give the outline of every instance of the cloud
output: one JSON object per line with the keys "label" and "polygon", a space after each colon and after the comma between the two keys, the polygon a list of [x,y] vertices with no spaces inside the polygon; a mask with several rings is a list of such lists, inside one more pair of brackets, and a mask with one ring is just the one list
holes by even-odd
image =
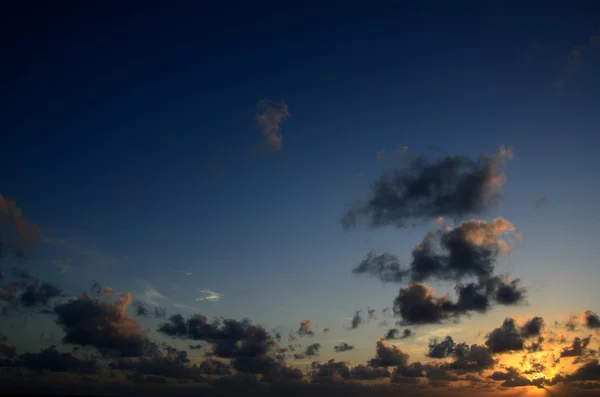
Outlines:
{"label": "cloud", "polygon": [[519,281],[506,282],[494,275],[495,264],[500,254],[510,252],[511,236],[517,238],[515,226],[504,218],[498,217],[489,222],[481,220],[471,220],[463,222],[454,228],[447,226],[443,229],[427,233],[421,244],[417,245],[412,252],[412,261],[406,269],[401,266],[398,258],[390,254],[375,254],[372,250],[353,271],[354,274],[364,274],[379,278],[383,282],[401,282],[407,279],[416,282],[420,282],[431,279],[460,281],[468,277],[476,277],[481,281],[479,286],[474,284],[464,290],[464,302],[470,296],[470,301],[477,297],[473,294],[484,288],[487,290],[484,295],[486,301],[477,306],[475,300],[468,306],[473,306],[473,311],[478,307],[484,312],[488,305],[487,298],[494,298],[500,304],[513,304],[521,301],[524,297],[524,290],[518,286]]}
{"label": "cloud", "polygon": [[374,367],[404,366],[408,363],[409,355],[401,350],[398,346],[390,345],[383,339],[379,339],[376,344],[376,353],[375,357],[368,361],[369,366]]}
{"label": "cloud", "polygon": [[318,343],[313,343],[306,348],[305,353],[304,353],[306,357],[309,357],[314,356],[319,354],[319,350],[321,347],[322,346]]}
{"label": "cloud", "polygon": [[19,278],[18,279],[0,287],[0,310],[2,314],[7,315],[15,313],[21,314],[25,311],[29,312],[34,311],[41,313],[45,313],[50,311],[51,305],[57,299],[65,295],[57,285],[47,282],[42,282],[24,270],[18,270],[13,272],[13,277]]}
{"label": "cloud", "polygon": [[497,203],[501,197],[501,189],[505,182],[504,167],[505,160],[514,158],[513,151],[502,146],[497,154],[493,156],[482,155],[476,159],[463,156],[447,156],[430,163],[423,155],[415,160],[406,169],[392,169],[385,172],[373,185],[370,199],[365,203],[354,206],[348,210],[341,220],[345,228],[355,226],[359,219],[366,218],[371,228],[392,225],[402,228],[411,223],[442,217],[459,217],[483,214]]}
{"label": "cloud", "polygon": [[273,150],[277,150],[281,149],[282,145],[281,124],[291,115],[288,109],[288,106],[285,101],[273,101],[268,99],[264,99],[258,102],[256,119],[258,124],[265,139],[265,147]]}
{"label": "cloud", "polygon": [[263,356],[270,352],[275,346],[275,342],[264,328],[247,320],[240,321],[231,319],[209,322],[206,316],[196,315],[186,319],[181,314],[175,314],[170,317],[168,321],[159,326],[158,332],[174,338],[193,340],[203,340],[213,345],[213,354],[221,358],[252,357]]}
{"label": "cloud", "polygon": [[585,352],[587,347],[591,341],[591,334],[587,337],[583,338],[575,337],[570,347],[566,347],[560,352],[560,357],[577,357],[582,356]]}
{"label": "cloud", "polygon": [[377,162],[382,162],[385,154],[385,149],[382,149],[378,151],[377,150],[376,157]]}
{"label": "cloud", "polygon": [[5,361],[3,364],[14,367],[25,368],[36,371],[46,370],[52,372],[73,372],[83,374],[94,374],[99,372],[99,366],[95,359],[81,359],[76,357],[74,353],[65,353],[57,351],[56,346],[53,345],[43,349],[37,353],[25,353],[8,362]]}
{"label": "cloud", "polygon": [[401,336],[400,334],[400,330],[396,328],[391,328],[393,329],[389,329],[384,337],[384,339],[388,340],[401,339],[405,339],[410,337],[414,335],[411,329],[407,328],[406,327],[403,331]]}
{"label": "cloud", "polygon": [[149,308],[142,302],[138,300],[133,303],[136,316],[142,316],[149,317],[151,316],[160,319],[166,319],[166,309],[159,306],[156,306],[152,309]]}
{"label": "cloud", "polygon": [[533,207],[536,208],[541,208],[547,201],[547,196],[545,195],[539,195],[535,197],[533,201]]}
{"label": "cloud", "polygon": [[351,320],[351,329],[355,329],[359,327],[360,325],[364,323],[364,320],[361,315],[359,310],[357,310]]}
{"label": "cloud", "polygon": [[323,364],[316,362],[312,362],[311,365],[312,371],[309,373],[313,383],[318,383],[330,381],[335,377],[338,377],[344,379],[350,379],[350,369],[347,363],[342,361],[338,362],[333,359],[331,359]]}
{"label": "cloud", "polygon": [[353,269],[352,273],[356,275],[364,274],[378,278],[385,283],[395,283],[402,282],[410,274],[409,270],[402,268],[397,257],[388,253],[378,254],[371,250],[367,255],[360,263],[357,267]]}
{"label": "cloud", "polygon": [[525,323],[522,327],[518,327],[514,319],[510,318],[506,318],[501,326],[495,329],[487,335],[487,339],[485,345],[489,347],[492,353],[496,354],[513,351],[519,351],[525,349],[525,340],[532,337],[539,336],[544,325],[542,317],[534,317]]}
{"label": "cloud", "polygon": [[496,371],[491,374],[489,378],[496,381],[502,381],[501,386],[504,387],[519,387],[539,385],[541,388],[546,379],[531,380],[520,373],[517,369],[513,367],[508,367],[504,372],[500,371]]}
{"label": "cloud", "polygon": [[584,313],[583,318],[583,322],[585,326],[591,329],[596,329],[600,328],[600,317],[595,313],[587,309]]}
{"label": "cloud", "polygon": [[442,322],[456,315],[452,309],[453,305],[447,297],[434,297],[435,291],[426,285],[417,283],[411,283],[405,288],[400,288],[400,291],[393,304],[393,309],[395,314],[402,317],[403,320],[401,324],[406,325],[433,324]]}
{"label": "cloud", "polygon": [[335,352],[344,352],[349,351],[354,349],[354,345],[351,345],[345,342],[342,342],[335,346],[334,347]]}
{"label": "cloud", "polygon": [[217,302],[221,300],[222,296],[222,294],[216,292],[209,289],[203,288],[198,291],[202,294],[195,300],[200,301]]}
{"label": "cloud", "polygon": [[330,331],[330,329],[328,328],[324,328],[323,331],[324,335],[327,335]]}
{"label": "cloud", "polygon": [[125,293],[112,303],[106,302],[83,295],[56,306],[53,310],[57,316],[57,323],[64,331],[63,343],[94,347],[104,355],[113,355],[125,357],[137,357],[147,355],[155,346],[142,330],[139,324],[126,313],[128,307],[132,301],[131,293]]}
{"label": "cloud", "polygon": [[3,257],[7,252],[12,251],[19,257],[23,256],[26,250],[38,243],[40,228],[36,224],[30,223],[25,219],[20,208],[16,206],[16,202],[6,198],[0,193],[0,257]]}
{"label": "cloud", "polygon": [[351,369],[350,374],[350,378],[356,380],[373,380],[386,378],[390,378],[390,372],[386,368],[378,367],[372,367],[361,364]]}
{"label": "cloud", "polygon": [[428,351],[425,356],[429,357],[439,359],[448,357],[454,354],[456,345],[451,336],[446,336],[441,342],[436,338],[431,338],[428,347]]}
{"label": "cloud", "polygon": [[312,321],[310,320],[302,320],[300,324],[300,326],[297,331],[298,336],[314,336],[314,332],[311,329],[312,325]]}

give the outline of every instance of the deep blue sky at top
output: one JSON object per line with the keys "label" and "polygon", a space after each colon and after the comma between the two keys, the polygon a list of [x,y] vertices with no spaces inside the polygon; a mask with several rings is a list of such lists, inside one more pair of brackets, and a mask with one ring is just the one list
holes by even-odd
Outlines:
{"label": "deep blue sky at top", "polygon": [[[262,319],[279,304],[287,309],[274,315],[293,322],[313,314],[315,307],[352,310],[360,305],[390,304],[395,286],[378,295],[379,283],[351,278],[350,270],[370,248],[388,248],[407,258],[427,227],[409,231],[344,232],[339,223],[345,204],[362,195],[383,167],[374,157],[382,147],[391,154],[400,143],[409,147],[408,155],[474,154],[495,152],[501,143],[513,147],[520,159],[509,166],[505,203],[497,212],[523,229],[530,249],[521,254],[526,265],[513,271],[525,281],[546,266],[562,267],[565,261],[582,260],[582,280],[589,277],[597,250],[593,235],[598,231],[597,198],[600,91],[599,53],[590,46],[590,36],[600,34],[600,4],[593,2],[491,1],[422,1],[389,5],[310,2],[293,7],[282,3],[166,2],[65,2],[60,5],[21,4],[19,11],[2,4],[0,81],[1,193],[15,198],[27,217],[57,235],[90,240],[115,257],[133,257],[137,263],[101,274],[110,285],[140,278],[158,287],[168,281],[178,285],[179,301],[193,298],[194,288],[207,287],[225,293],[220,311]],[[292,117],[283,124],[283,150],[273,155],[254,155],[262,138],[255,121],[256,103],[263,98],[287,101]],[[576,45],[585,45],[581,70],[567,75],[569,54]],[[531,202],[539,193],[548,195],[547,214],[532,211]],[[223,168],[221,173],[203,174],[198,170],[218,162]],[[195,273],[183,282],[178,271]],[[565,82],[561,89],[552,84],[563,77]]]}

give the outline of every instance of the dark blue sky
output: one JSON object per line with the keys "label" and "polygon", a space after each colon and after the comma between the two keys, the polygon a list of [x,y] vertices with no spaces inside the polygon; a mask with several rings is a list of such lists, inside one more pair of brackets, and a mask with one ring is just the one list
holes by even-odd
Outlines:
{"label": "dark blue sky", "polygon": [[[96,278],[120,291],[160,292],[163,305],[235,317],[247,316],[267,325],[292,327],[305,317],[322,327],[343,328],[354,310],[389,305],[396,288],[349,274],[370,248],[393,251],[406,261],[430,224],[404,230],[344,231],[339,221],[346,204],[367,194],[369,186],[385,168],[420,154],[429,155],[495,153],[502,144],[512,147],[518,158],[508,166],[504,200],[495,213],[513,221],[524,240],[503,269],[540,293],[530,302],[536,313],[545,310],[539,303],[554,299],[550,313],[584,309],[599,298],[597,288],[588,296],[574,295],[597,276],[599,218],[597,209],[600,131],[600,5],[592,1],[552,2],[486,1],[459,2],[427,1],[388,6],[307,1],[297,8],[274,2],[266,6],[218,2],[123,2],[63,2],[59,5],[2,5],[0,20],[1,194],[15,198],[27,217],[40,225],[45,236],[62,240],[41,248],[55,256],[38,255],[30,269],[76,290]],[[291,116],[281,124],[284,145],[277,153],[263,154],[257,150],[263,139],[256,121],[256,103],[265,98],[287,102]],[[196,301],[200,287],[224,294],[219,303]],[[374,330],[358,330],[354,342],[371,348]],[[568,274],[574,282],[559,299],[552,292]],[[51,262],[69,257],[73,267],[63,273]],[[492,319],[473,318],[474,324],[496,322],[506,314],[500,310]],[[538,195],[548,196],[546,206],[536,210],[531,205]],[[393,154],[399,145],[409,146],[405,154]],[[376,161],[376,153],[384,148],[383,162]],[[217,164],[220,172],[200,171]],[[372,353],[357,349],[357,358]]]}

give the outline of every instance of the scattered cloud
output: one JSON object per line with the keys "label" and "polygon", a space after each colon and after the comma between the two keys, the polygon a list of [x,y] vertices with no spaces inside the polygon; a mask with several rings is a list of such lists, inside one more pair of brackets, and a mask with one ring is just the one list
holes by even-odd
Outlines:
{"label": "scattered cloud", "polygon": [[19,257],[23,256],[26,250],[37,244],[39,240],[40,228],[36,224],[28,222],[24,217],[20,208],[16,206],[16,201],[6,198],[0,193],[0,257],[5,256],[7,252],[12,251]]}
{"label": "scattered cloud", "polygon": [[447,156],[430,163],[423,155],[410,163],[408,168],[387,170],[373,185],[370,199],[365,203],[355,205],[347,211],[342,219],[342,224],[347,228],[355,226],[360,219],[365,218],[371,227],[381,227],[390,225],[405,227],[409,224],[439,217],[458,217],[483,214],[497,203],[501,197],[501,190],[506,180],[503,168],[506,160],[514,158],[513,151],[502,146],[497,154],[490,156],[483,155],[476,159],[463,156]]}
{"label": "scattered cloud", "polygon": [[282,146],[281,124],[291,115],[288,109],[288,106],[285,101],[273,101],[268,99],[264,99],[258,102],[256,119],[258,124],[265,139],[265,147],[274,150],[280,150]]}
{"label": "scattered cloud", "polygon": [[302,320],[300,324],[300,326],[297,331],[298,336],[314,336],[314,330],[313,332],[311,328],[312,326],[312,321],[310,320]]}
{"label": "scattered cloud", "polygon": [[536,208],[540,208],[544,206],[546,204],[547,200],[547,196],[545,195],[539,195],[535,197],[533,201],[533,207]]}
{"label": "scattered cloud", "polygon": [[334,347],[335,352],[344,352],[349,351],[354,349],[354,345],[351,345],[345,342],[342,342],[335,346]]}
{"label": "scattered cloud", "polygon": [[221,299],[223,295],[221,294],[206,288],[199,289],[199,291],[201,295],[195,300],[199,301],[218,302],[221,300]]}

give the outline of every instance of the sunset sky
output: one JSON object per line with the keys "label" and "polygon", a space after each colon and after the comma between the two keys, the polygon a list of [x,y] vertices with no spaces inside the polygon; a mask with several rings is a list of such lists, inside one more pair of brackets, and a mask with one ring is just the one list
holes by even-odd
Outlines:
{"label": "sunset sky", "polygon": [[[280,2],[251,3],[130,1],[125,4],[65,1],[51,4],[10,2],[0,5],[0,133],[0,365],[9,387],[19,389],[32,375],[39,383],[105,391],[217,388],[251,379],[260,385],[304,382],[297,388],[339,384],[351,390],[368,384],[405,388],[407,395],[442,395],[471,389],[490,394],[600,393],[600,287],[600,217],[597,207],[600,187],[600,2],[578,0],[549,2],[493,0],[450,2],[430,0],[398,3]],[[223,374],[202,373],[202,361],[225,367]]]}

